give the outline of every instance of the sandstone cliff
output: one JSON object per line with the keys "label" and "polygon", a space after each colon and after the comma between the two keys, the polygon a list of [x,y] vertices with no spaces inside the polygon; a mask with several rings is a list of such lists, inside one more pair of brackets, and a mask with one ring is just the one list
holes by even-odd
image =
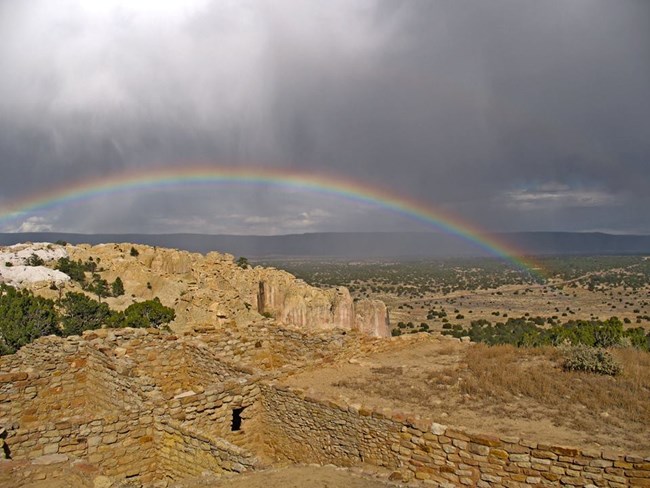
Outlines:
{"label": "sandstone cliff", "polygon": [[[65,250],[71,259],[85,261],[91,258],[97,263],[100,276],[110,282],[119,276],[124,284],[125,296],[105,299],[113,309],[123,309],[133,302],[159,297],[163,304],[175,308],[177,318],[171,325],[174,331],[183,332],[197,325],[219,325],[225,323],[277,322],[299,326],[306,329],[340,328],[360,331],[370,336],[385,337],[389,335],[386,307],[383,302],[375,300],[354,301],[345,287],[324,290],[310,286],[286,272],[272,268],[250,267],[244,269],[236,265],[232,255],[213,252],[204,255],[171,249],[129,244],[103,244],[95,246],[84,245],[66,246]],[[75,282],[59,283],[67,291],[78,291]],[[40,287],[39,293],[52,295],[59,293]],[[130,255],[133,247],[137,251],[136,256]]]}

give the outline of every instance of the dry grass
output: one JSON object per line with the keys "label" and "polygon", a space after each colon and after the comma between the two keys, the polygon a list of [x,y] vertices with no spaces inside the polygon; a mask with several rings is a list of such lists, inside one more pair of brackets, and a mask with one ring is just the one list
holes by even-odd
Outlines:
{"label": "dry grass", "polygon": [[627,423],[639,424],[650,431],[650,354],[632,349],[619,349],[612,352],[623,367],[622,375],[615,377],[575,372],[565,372],[560,368],[561,352],[554,348],[518,349],[512,346],[494,346],[478,345],[469,349],[467,356],[467,369],[461,374],[460,391],[476,399],[490,402],[495,406],[521,398],[533,400],[539,405],[555,411],[553,418],[560,425],[569,422],[583,424],[587,428],[595,428],[606,418],[620,425]]}
{"label": "dry grass", "polygon": [[[466,369],[461,373],[462,381],[460,385],[460,393],[483,398],[509,400],[513,396],[522,396],[538,399],[547,399],[551,396],[555,396],[553,391],[559,386],[555,380],[561,372],[557,367],[558,351],[552,348],[535,350],[529,349],[519,349],[512,346],[500,346],[490,347],[483,345],[477,345],[469,349],[465,359]],[[562,395],[566,385],[561,385]]]}
{"label": "dry grass", "polygon": [[385,366],[375,368],[371,368],[371,372],[374,374],[384,375],[399,376],[403,374],[403,367]]}
{"label": "dry grass", "polygon": [[[465,349],[453,362],[446,355],[436,364],[428,357],[419,364],[413,364],[407,367],[385,366],[372,368],[363,376],[342,378],[332,385],[360,392],[365,396],[385,399],[401,403],[407,411],[410,405],[426,411],[433,417],[462,410],[520,422],[549,421],[560,430],[570,429],[597,440],[602,444],[627,449],[650,450],[647,434],[650,430],[650,354],[632,349],[616,349],[611,352],[623,368],[622,374],[615,377],[578,372],[566,372],[562,370],[563,352],[555,348],[528,349],[505,346],[474,345]],[[449,348],[448,354],[459,353]]]}

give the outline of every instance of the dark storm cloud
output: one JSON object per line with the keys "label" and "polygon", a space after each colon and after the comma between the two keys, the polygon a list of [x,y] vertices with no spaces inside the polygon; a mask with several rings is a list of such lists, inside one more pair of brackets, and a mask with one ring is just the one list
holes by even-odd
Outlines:
{"label": "dark storm cloud", "polygon": [[[643,0],[451,1],[297,1],[191,2],[45,0],[0,3],[0,166],[0,203],[53,185],[132,169],[197,161],[297,168],[331,173],[389,187],[497,230],[540,229],[650,232],[647,216],[650,143],[650,4]],[[93,201],[93,218],[72,208],[35,216],[26,226],[52,226],[62,230],[162,231],[210,229],[215,232],[283,232],[404,226],[404,219],[319,196],[284,198],[272,187],[264,193],[227,191],[212,199],[209,193],[174,192],[174,199],[148,194],[124,196],[117,202]]]}

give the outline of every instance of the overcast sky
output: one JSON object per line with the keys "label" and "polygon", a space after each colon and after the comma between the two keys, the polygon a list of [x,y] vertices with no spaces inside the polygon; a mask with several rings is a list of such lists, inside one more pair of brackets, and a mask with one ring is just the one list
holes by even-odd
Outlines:
{"label": "overcast sky", "polygon": [[[550,230],[650,233],[650,1],[632,0],[254,0],[0,0],[0,207],[52,187],[127,171],[205,161],[216,166],[255,166],[313,171],[372,185],[390,186],[394,191],[493,231]],[[149,232],[189,232],[257,234],[358,230],[428,230],[425,226],[381,208],[327,195],[268,187],[219,186],[212,188],[179,188],[99,198],[0,221],[0,231]]]}

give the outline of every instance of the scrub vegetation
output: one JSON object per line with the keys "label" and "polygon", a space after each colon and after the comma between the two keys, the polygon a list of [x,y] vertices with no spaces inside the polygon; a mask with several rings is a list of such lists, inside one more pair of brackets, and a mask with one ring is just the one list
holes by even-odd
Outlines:
{"label": "scrub vegetation", "polygon": [[31,291],[16,289],[4,284],[0,286],[0,355],[14,353],[21,347],[40,337],[53,334],[62,336],[79,335],[84,331],[107,327],[117,328],[122,327],[164,327],[176,317],[173,309],[163,306],[158,298],[132,304],[122,312],[111,310],[106,303],[101,303],[82,293],[68,292],[62,299],[54,300],[34,295]]}
{"label": "scrub vegetation", "polygon": [[263,263],[287,270],[311,284],[318,286],[347,286],[355,299],[368,298],[382,299],[388,306],[394,335],[426,331],[434,333],[441,332],[455,336],[469,335],[472,339],[490,343],[517,343],[523,333],[530,332],[529,339],[541,339],[546,344],[546,329],[556,327],[571,328],[577,323],[582,327],[591,323],[603,323],[617,316],[625,328],[643,328],[631,334],[630,341],[641,341],[642,330],[648,331],[650,323],[650,259],[643,256],[568,256],[539,258],[540,268],[535,273],[521,269],[506,261],[487,258],[410,261],[329,261],[297,260]]}

